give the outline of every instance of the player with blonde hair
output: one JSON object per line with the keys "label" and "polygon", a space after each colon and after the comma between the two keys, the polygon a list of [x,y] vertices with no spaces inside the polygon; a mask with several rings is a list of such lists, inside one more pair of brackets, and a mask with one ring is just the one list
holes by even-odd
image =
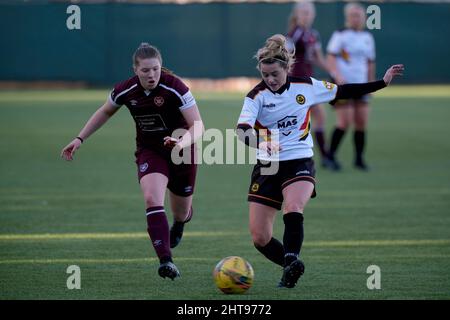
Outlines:
{"label": "player with blonde hair", "polygon": [[[352,83],[362,83],[375,80],[375,42],[371,33],[365,30],[366,15],[364,7],[357,3],[348,3],[344,9],[346,28],[333,33],[329,41],[327,48],[327,57],[331,75],[337,84]],[[339,100],[335,105],[336,123],[330,141],[330,146],[328,152],[329,163],[329,168],[336,171],[340,170],[341,166],[336,158],[336,154],[343,137],[348,129],[353,125],[354,131],[353,140],[355,149],[354,164],[355,168],[362,170],[367,171],[368,167],[363,156],[365,147],[367,125],[369,116],[369,95],[363,95],[352,99]]]}
{"label": "player with blonde hair", "polygon": [[[360,96],[387,87],[394,76],[401,75],[403,71],[403,65],[395,65],[389,68],[382,80],[367,83],[338,85],[308,77],[293,77],[288,75],[293,62],[293,57],[286,47],[286,38],[282,35],[274,35],[266,40],[265,44],[256,54],[257,63],[262,79],[246,96],[237,126],[237,135],[241,141],[257,149],[257,162],[252,173],[248,196],[249,206],[249,228],[256,249],[273,262],[283,267],[283,272],[279,286],[290,288],[295,286],[299,278],[304,272],[304,264],[299,258],[304,236],[303,222],[305,208],[310,198],[316,196],[315,187],[316,182],[313,155],[313,142],[310,132],[310,111],[312,106],[321,103],[329,102],[333,104],[336,100]],[[282,208],[284,227],[284,231],[282,243],[273,237],[273,226],[276,214]],[[276,163],[278,168],[276,174],[266,175],[264,170]]]}

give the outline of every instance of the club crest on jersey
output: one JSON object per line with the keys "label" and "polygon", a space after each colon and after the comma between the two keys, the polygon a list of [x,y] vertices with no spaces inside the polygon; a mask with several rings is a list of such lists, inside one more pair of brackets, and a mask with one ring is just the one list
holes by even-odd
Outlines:
{"label": "club crest on jersey", "polygon": [[156,96],[154,99],[154,102],[156,106],[161,107],[164,103],[164,98],[160,96]]}
{"label": "club crest on jersey", "polygon": [[147,162],[142,164],[139,166],[139,168],[141,173],[145,172],[148,168],[148,164]]}
{"label": "club crest on jersey", "polygon": [[130,100],[130,104],[133,106],[136,106],[137,105],[137,101],[135,100]]}
{"label": "club crest on jersey", "polygon": [[277,121],[277,127],[280,132],[285,136],[288,136],[296,127],[298,123],[297,118],[296,116],[287,116],[282,119]]}
{"label": "club crest on jersey", "polygon": [[299,93],[296,97],[296,102],[301,105],[303,105],[306,101],[306,99],[304,95],[300,94]]}
{"label": "club crest on jersey", "polygon": [[325,81],[323,81],[324,86],[329,90],[332,90],[333,89],[335,85],[332,83]]}

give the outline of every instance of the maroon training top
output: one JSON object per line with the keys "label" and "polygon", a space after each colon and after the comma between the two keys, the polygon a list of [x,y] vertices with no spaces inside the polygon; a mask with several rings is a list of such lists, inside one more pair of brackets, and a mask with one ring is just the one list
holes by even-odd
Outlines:
{"label": "maroon training top", "polygon": [[181,111],[193,106],[196,102],[189,89],[178,77],[171,73],[164,70],[161,73],[160,80],[156,88],[150,91],[143,88],[137,76],[131,78],[115,85],[110,95],[110,102],[116,106],[126,105],[136,123],[136,144],[138,149],[143,148],[148,148],[156,150],[164,150],[163,143],[164,136],[171,136],[174,130],[180,128],[188,129],[187,124],[181,112]]}
{"label": "maroon training top", "polygon": [[315,57],[314,57],[316,48],[321,48],[320,36],[318,32],[314,29],[310,29],[306,30],[299,27],[297,27],[288,33],[288,35],[292,40],[295,46],[295,62],[291,71],[291,75],[297,77],[311,77],[313,74],[313,64]]}

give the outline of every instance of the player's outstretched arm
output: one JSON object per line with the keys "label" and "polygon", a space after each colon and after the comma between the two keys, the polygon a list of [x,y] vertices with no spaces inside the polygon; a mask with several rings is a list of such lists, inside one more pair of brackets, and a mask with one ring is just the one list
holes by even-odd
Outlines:
{"label": "player's outstretched arm", "polygon": [[78,136],[74,139],[66,146],[62,149],[61,156],[64,159],[68,161],[72,161],[75,153],[80,147],[84,140],[85,140],[97,130],[105,123],[109,120],[110,117],[116,113],[119,108],[113,106],[109,100],[107,100],[104,105],[99,108],[91,117],[80,132]]}
{"label": "player's outstretched arm", "polygon": [[357,98],[372,92],[374,92],[383,88],[390,84],[390,83],[395,76],[403,75],[404,67],[402,64],[398,64],[392,66],[387,70],[383,80],[365,83],[355,83],[339,85],[337,89],[336,96],[334,100],[329,103],[334,104],[337,100],[342,99]]}

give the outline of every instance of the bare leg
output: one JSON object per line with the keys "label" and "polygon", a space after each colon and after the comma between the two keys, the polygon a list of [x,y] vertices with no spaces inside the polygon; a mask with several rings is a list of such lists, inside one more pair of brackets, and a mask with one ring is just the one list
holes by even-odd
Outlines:
{"label": "bare leg", "polygon": [[193,215],[192,202],[193,197],[192,195],[185,197],[179,196],[171,192],[170,191],[169,198],[171,207],[174,217],[174,222],[170,230],[170,248],[175,248],[180,242],[182,238],[184,229],[185,223],[189,222]]}
{"label": "bare leg", "polygon": [[260,252],[268,259],[278,265],[283,266],[284,264],[284,249],[282,243],[273,237],[273,224],[278,210],[269,206],[253,202],[250,202],[249,207],[249,228],[255,248]]}

